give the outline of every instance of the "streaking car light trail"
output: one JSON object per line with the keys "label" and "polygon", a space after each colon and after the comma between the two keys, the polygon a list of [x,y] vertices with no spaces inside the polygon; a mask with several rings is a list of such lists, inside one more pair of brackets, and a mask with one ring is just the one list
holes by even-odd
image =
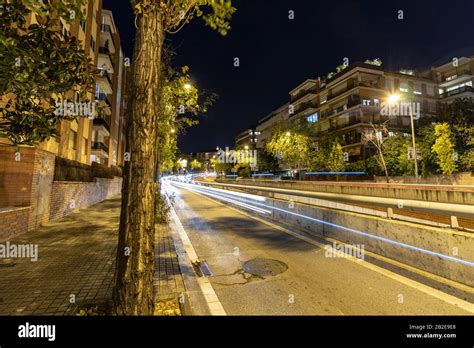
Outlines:
{"label": "streaking car light trail", "polygon": [[224,197],[219,195],[210,193],[203,190],[198,189],[189,187],[192,184],[174,183],[177,186],[187,189],[194,192],[199,193],[218,199],[229,202],[248,209],[256,211],[263,214],[268,214],[269,216],[272,212],[267,210],[261,209],[246,203],[240,202],[240,200],[233,199],[228,197]]}
{"label": "streaking car light trail", "polygon": [[[215,198],[227,201],[247,208],[248,209],[258,211],[262,209],[254,206],[257,205],[262,207],[279,211],[292,215],[333,227],[338,228],[345,231],[364,236],[384,242],[437,257],[469,266],[474,267],[474,262],[464,260],[440,253],[418,247],[383,237],[373,235],[369,233],[343,226],[330,222],[318,219],[305,215],[257,202],[249,202],[243,203],[237,198],[232,198],[228,197],[239,193],[242,197],[242,193],[200,186],[193,184],[188,184],[173,182],[171,184],[199,193],[206,194]],[[256,200],[255,197],[264,198],[259,196],[247,194],[243,194],[249,196],[248,199]],[[214,191],[214,195],[206,191]],[[265,211],[267,213],[271,214],[271,212]]]}

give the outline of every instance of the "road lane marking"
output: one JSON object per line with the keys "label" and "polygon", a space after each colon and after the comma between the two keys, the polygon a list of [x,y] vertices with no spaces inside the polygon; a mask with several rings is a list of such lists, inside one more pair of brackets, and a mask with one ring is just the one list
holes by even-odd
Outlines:
{"label": "road lane marking", "polygon": [[[200,288],[203,294],[209,309],[211,315],[227,315],[210,282],[207,277],[197,277],[197,281]],[[184,249],[192,263],[200,262],[199,261],[197,254],[181,222],[174,208],[170,205],[170,212],[171,224],[174,225],[176,232],[177,230],[178,235],[182,242]]]}
{"label": "road lane marking", "polygon": [[[474,304],[463,300],[410,279],[393,272],[354,257],[348,254],[344,259],[358,264],[386,276],[403,284],[425,293],[445,302],[471,313],[474,313]],[[304,236],[278,225],[247,213],[233,207],[224,204],[218,201],[212,199],[201,193],[191,190],[196,194],[201,196],[211,201],[233,210],[243,215],[272,227],[287,234],[304,241],[324,249],[326,245],[318,242],[308,237]],[[329,240],[326,238],[321,236],[317,236],[325,240]],[[339,241],[338,241],[338,243],[348,245]]]}

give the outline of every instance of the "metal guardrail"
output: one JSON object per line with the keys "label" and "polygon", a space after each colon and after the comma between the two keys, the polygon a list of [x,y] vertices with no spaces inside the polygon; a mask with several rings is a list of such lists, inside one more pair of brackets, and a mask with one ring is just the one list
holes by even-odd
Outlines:
{"label": "metal guardrail", "polygon": [[[267,192],[273,194],[273,198],[279,198],[278,196],[284,195],[296,197],[308,198],[318,200],[315,205],[335,209],[361,213],[369,215],[378,216],[437,226],[460,228],[456,217],[463,217],[474,218],[474,205],[454,204],[402,199],[380,197],[374,196],[353,195],[319,192],[285,189],[270,187],[242,185],[211,182],[198,182],[204,186],[218,186],[226,188],[233,188],[248,191],[254,191]],[[435,212],[444,214],[450,217],[450,225],[393,213],[393,209],[410,209],[414,211],[425,212]],[[334,203],[336,202],[365,204],[363,205],[371,204],[386,207],[386,212],[373,209],[353,206],[346,204]],[[293,199],[296,202],[309,203],[303,200]]]}

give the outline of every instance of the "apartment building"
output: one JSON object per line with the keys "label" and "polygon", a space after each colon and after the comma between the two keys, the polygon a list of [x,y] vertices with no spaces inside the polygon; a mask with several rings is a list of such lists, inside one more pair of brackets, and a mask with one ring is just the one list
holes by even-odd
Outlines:
{"label": "apartment building", "polygon": [[235,149],[243,149],[252,150],[256,149],[257,143],[257,139],[260,134],[260,133],[255,127],[251,127],[251,128],[245,130],[241,132],[235,137],[234,141],[235,145]]}
{"label": "apartment building", "polygon": [[286,104],[278,108],[263,118],[259,120],[256,130],[258,134],[256,138],[256,150],[264,150],[267,143],[270,141],[274,127],[280,122],[288,120],[290,115],[289,110],[290,103],[286,103]]}
{"label": "apartment building", "polygon": [[[92,135],[93,120],[88,117],[78,117],[75,121],[62,120],[60,126],[57,138],[49,140],[38,145],[37,148],[53,153],[59,157],[70,159],[81,163],[88,164],[91,153]],[[98,50],[95,43],[98,41],[100,24],[102,0],[89,0],[86,5],[82,6],[82,11],[85,16],[85,20],[72,23],[67,23],[62,20],[61,21],[59,30],[66,31],[71,35],[77,38],[86,53],[90,58],[95,66],[97,65],[98,57]],[[66,96],[67,102],[77,102],[76,97],[72,92]],[[87,99],[92,102],[95,101],[93,93],[87,93]],[[30,16],[29,19],[33,24],[36,20],[34,16]]]}
{"label": "apartment building", "polygon": [[[117,29],[111,29],[112,39],[103,33],[107,28],[102,24],[113,24],[110,11],[102,10],[102,0],[89,0],[81,9],[85,19],[69,23],[60,20],[57,30],[75,37],[95,66],[101,67],[105,64],[99,47],[115,47],[115,52],[109,56],[114,59],[111,66],[106,66],[108,77],[103,71],[96,83],[104,89],[96,88],[108,97],[109,107],[105,109],[96,108],[96,100],[102,101],[102,95],[97,93],[87,93],[88,102],[80,100],[72,91],[64,96],[63,102],[72,103],[76,112],[78,104],[91,106],[86,117],[83,110],[75,120],[62,119],[58,127],[57,136],[35,146],[21,146],[20,151],[10,145],[6,139],[0,139],[0,216],[6,227],[0,233],[0,240],[7,239],[38,227],[63,213],[70,211],[69,202],[72,193],[79,195],[73,199],[76,205],[85,205],[98,200],[103,192],[115,192],[120,189],[119,180],[103,180],[94,184],[96,191],[92,196],[87,189],[71,189],[79,185],[86,186],[92,184],[87,182],[68,185],[54,181],[56,163],[58,157],[65,158],[81,164],[91,164],[91,158],[95,160],[97,146],[99,119],[107,119],[109,127],[101,140],[109,147],[102,163],[109,165],[119,165],[123,163],[125,131],[125,119],[123,90],[127,73],[123,66],[123,58]],[[27,17],[28,24],[34,24],[37,20],[33,14]],[[110,85],[107,90],[107,81]]]}
{"label": "apartment building", "polygon": [[433,116],[436,112],[438,97],[437,83],[431,80],[429,74],[420,74],[416,75],[411,72],[393,72],[385,70],[380,66],[364,63],[355,63],[326,81],[321,79],[307,80],[289,93],[294,112],[290,119],[306,118],[307,122],[314,123],[317,131],[321,135],[337,133],[340,137],[344,151],[348,153],[350,162],[367,158],[374,153],[374,149],[363,142],[363,134],[371,129],[371,123],[377,123],[388,122],[389,129],[393,131],[408,131],[410,126],[410,113],[389,114],[382,111],[387,106],[389,97],[395,93],[400,96],[400,103],[410,103],[414,107],[412,112],[419,113],[415,118]]}
{"label": "apartment building", "polygon": [[438,91],[440,102],[447,103],[452,102],[455,98],[474,97],[474,90],[473,86],[474,78],[474,56],[470,57],[464,57],[456,58],[440,66],[431,68],[432,80],[437,82],[438,86]]}
{"label": "apartment building", "polygon": [[90,162],[96,162],[110,166],[113,165],[119,165],[123,164],[125,131],[125,106],[124,99],[126,75],[126,68],[124,64],[124,55],[121,47],[120,36],[111,11],[103,9],[101,12],[99,40],[97,42],[98,55],[97,66],[100,73],[96,84],[95,99],[98,104],[99,114],[93,121],[92,140]]}

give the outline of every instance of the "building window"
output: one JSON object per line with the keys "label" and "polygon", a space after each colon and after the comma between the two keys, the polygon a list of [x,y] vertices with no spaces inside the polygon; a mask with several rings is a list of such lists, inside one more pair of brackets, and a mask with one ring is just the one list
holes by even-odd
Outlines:
{"label": "building window", "polygon": [[379,99],[362,99],[362,105],[367,106],[379,106],[379,101],[380,103]]}
{"label": "building window", "polygon": [[76,150],[77,148],[76,144],[77,142],[77,132],[70,130],[69,139],[69,148],[73,150]]}
{"label": "building window", "polygon": [[414,85],[414,88],[413,93],[417,95],[421,95],[422,93],[422,89],[420,85]]}
{"label": "building window", "polygon": [[82,27],[83,32],[87,31],[86,30],[86,21],[83,19],[81,19],[80,24],[81,29]]}
{"label": "building window", "polygon": [[91,35],[91,48],[94,53],[95,51],[96,43],[93,37]]}
{"label": "building window", "polygon": [[84,138],[83,137],[82,146],[82,155],[86,155],[87,153],[88,143],[88,139]]}
{"label": "building window", "polygon": [[406,82],[401,82],[400,85],[399,90],[402,92],[407,92],[409,91],[408,87],[408,83]]}
{"label": "building window", "polygon": [[318,120],[318,113],[313,113],[315,114],[312,114],[306,117],[308,123],[316,123]]}

